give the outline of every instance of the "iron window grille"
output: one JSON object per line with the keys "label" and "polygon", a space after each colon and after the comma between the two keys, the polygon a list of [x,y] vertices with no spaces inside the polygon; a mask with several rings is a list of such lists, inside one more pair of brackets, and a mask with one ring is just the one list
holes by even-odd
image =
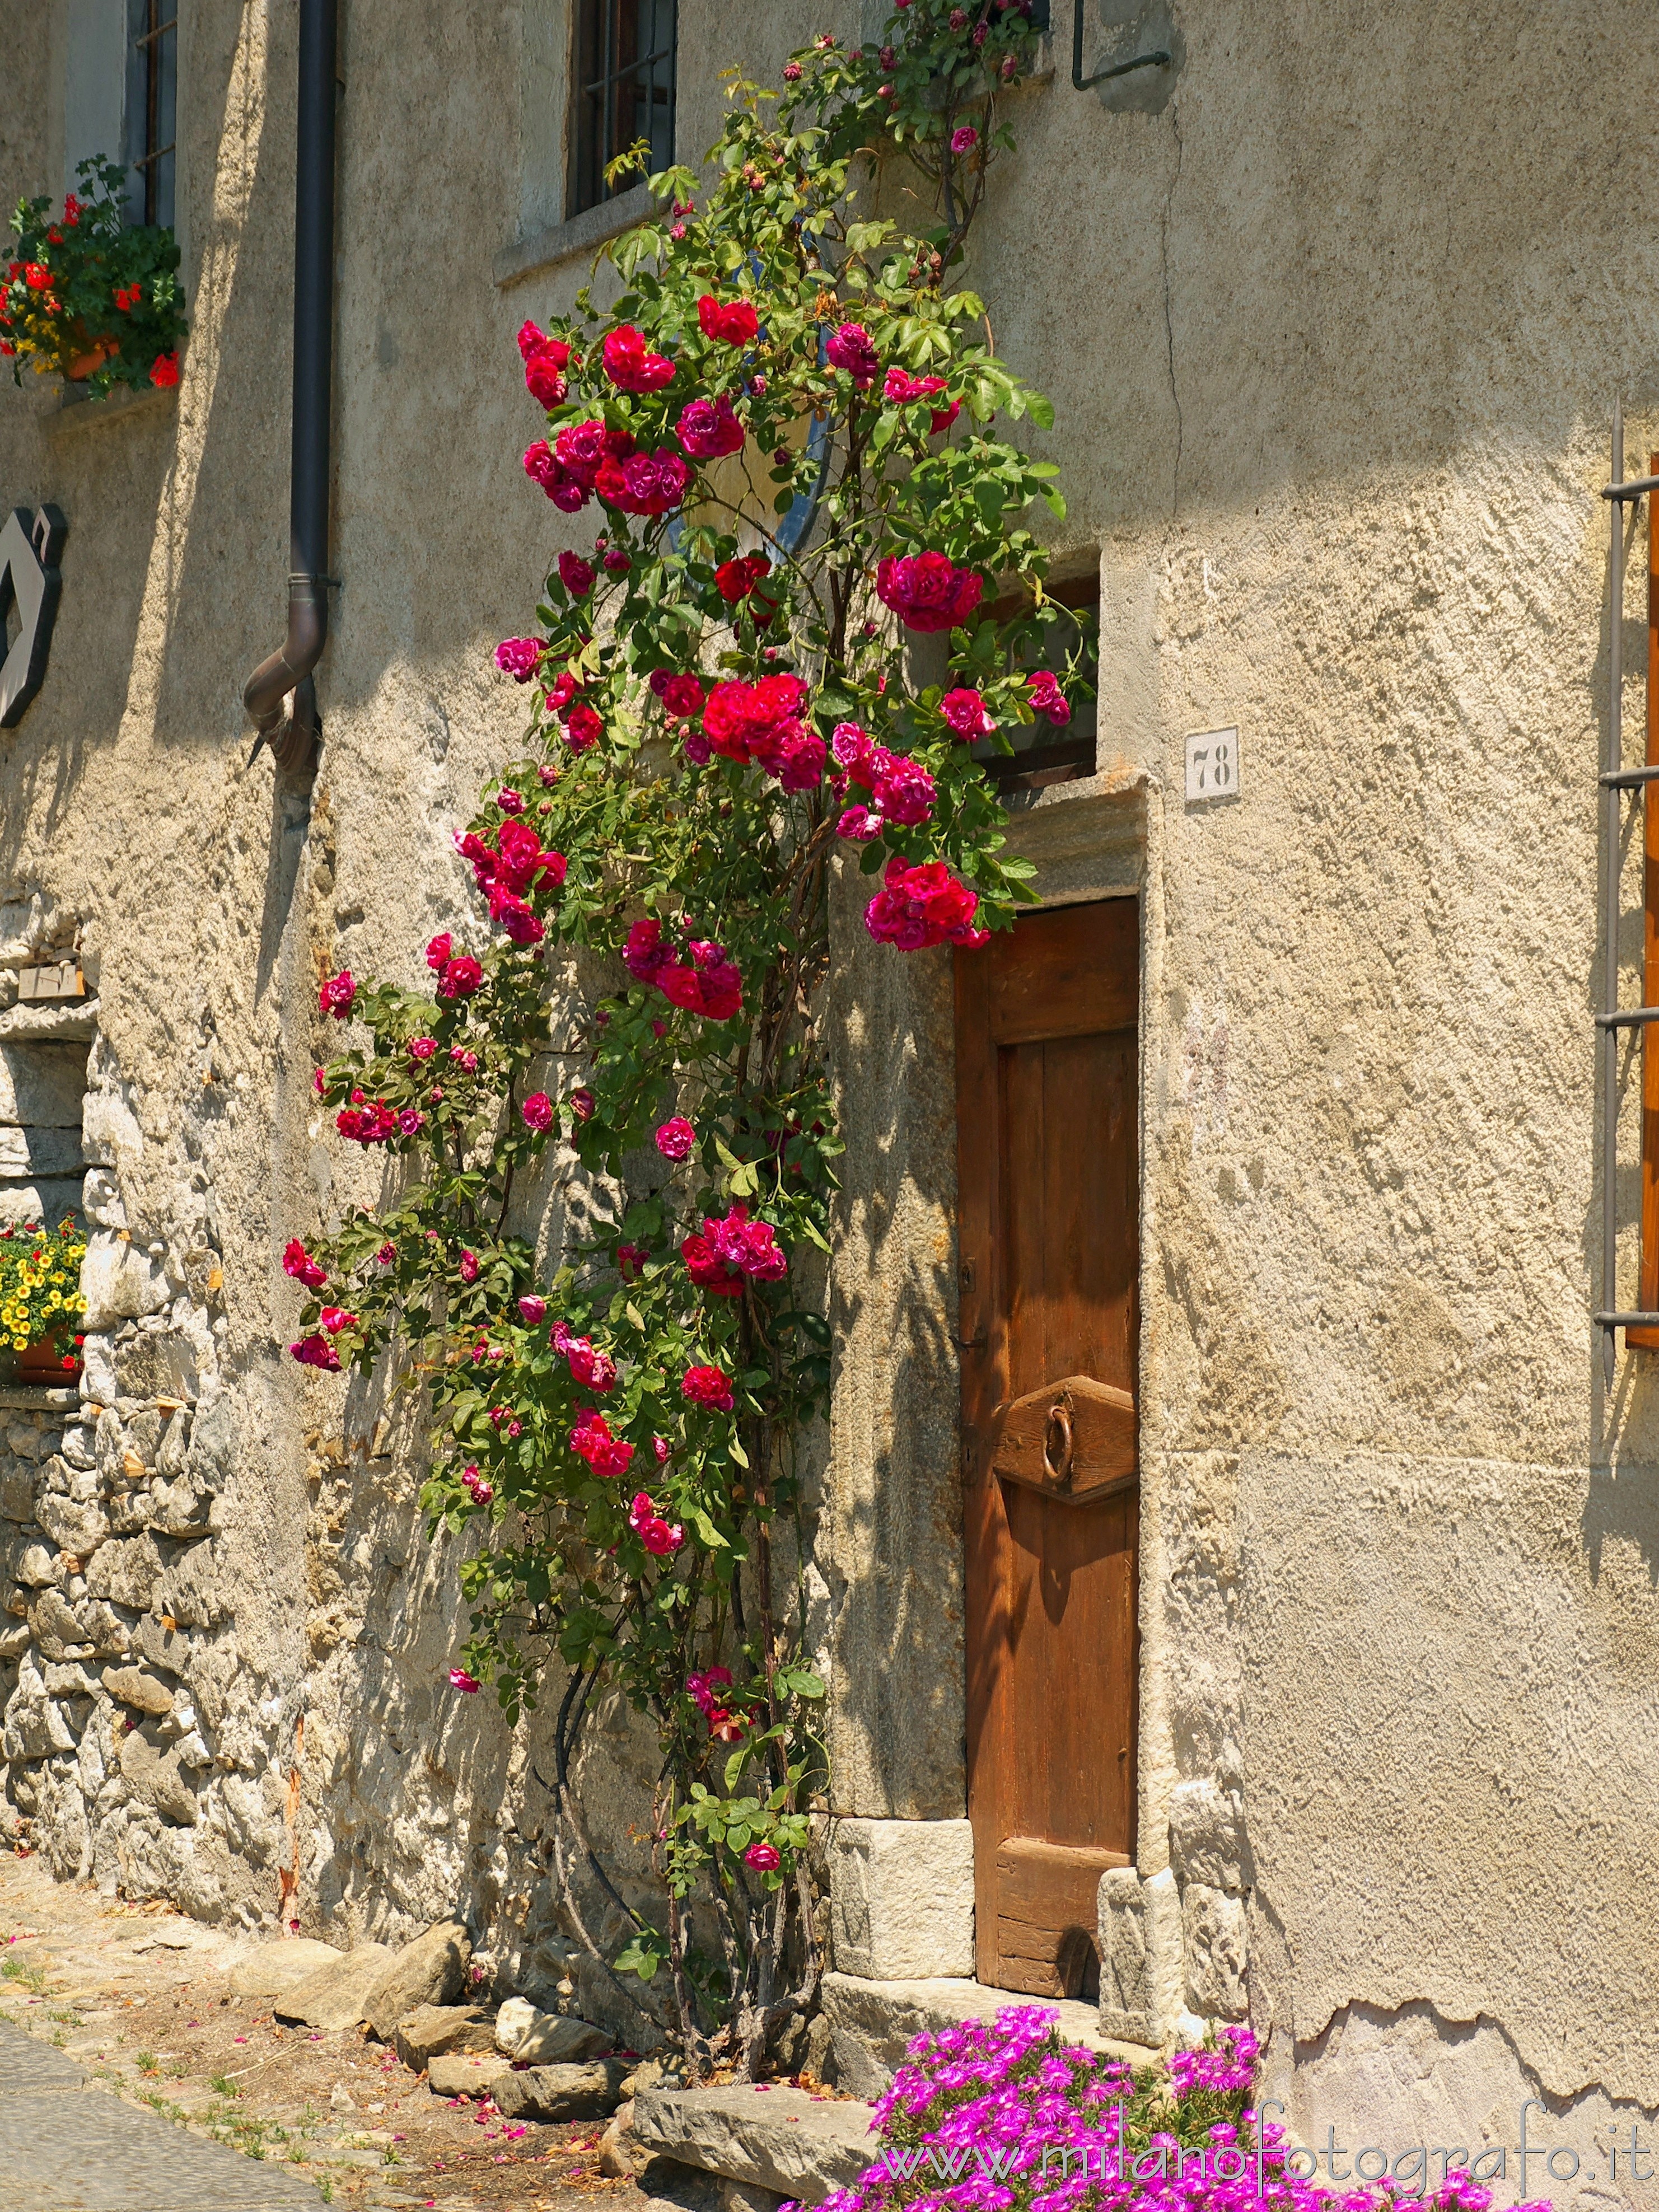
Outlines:
{"label": "iron window grille", "polygon": [[637,183],[634,176],[615,188],[606,184],[605,171],[610,163],[640,141],[649,142],[651,172],[661,171],[673,161],[678,0],[578,0],[573,51],[574,95],[567,215],[573,217]]}
{"label": "iron window grille", "polygon": [[173,221],[176,153],[177,0],[128,0],[129,55],[128,70],[129,165],[133,173],[131,213],[145,224],[171,226]]}

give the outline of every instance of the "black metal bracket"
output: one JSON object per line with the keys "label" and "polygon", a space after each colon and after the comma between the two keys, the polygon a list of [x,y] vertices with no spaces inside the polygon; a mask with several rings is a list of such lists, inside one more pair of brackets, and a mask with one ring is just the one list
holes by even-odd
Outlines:
{"label": "black metal bracket", "polygon": [[1086,78],[1083,76],[1084,24],[1085,0],[1074,0],[1073,45],[1072,80],[1075,88],[1082,90],[1140,70],[1167,65],[1172,58],[1171,52],[1164,49],[1152,51],[1109,68]]}

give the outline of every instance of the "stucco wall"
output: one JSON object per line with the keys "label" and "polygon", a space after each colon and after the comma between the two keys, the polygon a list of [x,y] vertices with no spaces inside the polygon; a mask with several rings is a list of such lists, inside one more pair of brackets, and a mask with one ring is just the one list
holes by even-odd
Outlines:
{"label": "stucco wall", "polygon": [[[1139,887],[1146,950],[1142,1864],[1188,1890],[1188,2001],[1236,2010],[1248,1914],[1249,1997],[1298,2128],[1385,2111],[1404,2148],[1431,2123],[1513,2138],[1520,2095],[1577,2100],[1553,2139],[1658,2106],[1653,1692],[1659,1669],[1656,1390],[1645,1357],[1601,1397],[1589,1322],[1599,1196],[1593,1170],[1595,772],[1606,650],[1604,481],[1611,398],[1622,388],[1630,452],[1659,442],[1652,136],[1632,119],[1659,57],[1659,21],[1637,1],[1444,12],[1213,1],[1182,11],[1188,60],[1158,113],[1110,113],[1063,73],[1023,96],[974,253],[999,349],[1052,394],[1070,556],[1101,549],[1102,763],[1111,791],[1139,793],[1132,861],[1118,851],[1094,888]],[[348,1490],[306,1436],[338,1427],[328,1388],[295,1372],[276,1351],[292,1315],[277,1259],[338,1201],[354,1166],[319,1142],[309,1114],[319,964],[413,973],[425,937],[471,911],[446,843],[487,763],[513,740],[517,699],[489,668],[565,527],[525,483],[512,330],[569,298],[581,266],[498,289],[490,275],[534,201],[518,155],[541,127],[515,18],[453,9],[422,37],[380,0],[343,13],[336,562],[343,584],[321,686],[329,743],[313,793],[246,769],[240,682],[277,640],[284,572],[293,14],[205,0],[186,19],[179,186],[195,329],[178,398],[105,419],[0,389],[0,495],[56,500],[70,517],[52,673],[23,726],[0,746],[0,890],[37,887],[83,924],[100,1006],[99,1081],[131,1115],[108,1140],[132,1236],[210,1252],[222,1285],[215,1381],[235,1400],[241,1441],[216,1570],[231,1599],[246,1774],[278,1779],[258,1849],[215,1813],[175,1852],[199,1869],[198,1908],[272,1911],[296,1730],[307,1924],[427,1913],[463,1894],[515,1894],[514,1835],[541,1814],[488,1720],[438,1699],[450,1573],[411,1529],[410,1458],[381,1461]],[[959,1816],[963,1806],[957,1519],[952,1425],[950,1002],[943,962],[880,975],[863,959],[838,1032],[852,1139],[838,1279],[847,1346],[816,1566],[835,1708],[841,1809],[866,1816]],[[838,11],[684,0],[683,145],[711,140],[727,57],[762,68]],[[0,191],[34,190],[53,160],[54,58],[25,0],[0,0]],[[1237,724],[1243,795],[1187,806],[1181,769],[1187,731]],[[1087,889],[1096,828],[1053,863],[1064,895]],[[1088,804],[1083,787],[1051,794],[1041,815]]]}

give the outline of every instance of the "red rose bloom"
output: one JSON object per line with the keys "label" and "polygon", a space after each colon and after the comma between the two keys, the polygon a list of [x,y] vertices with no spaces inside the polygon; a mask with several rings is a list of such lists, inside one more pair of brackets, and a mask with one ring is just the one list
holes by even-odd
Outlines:
{"label": "red rose bloom", "polygon": [[965,623],[980,603],[983,589],[982,579],[972,571],[956,567],[944,553],[930,550],[915,556],[884,558],[878,565],[877,593],[883,603],[896,612],[906,627],[924,634],[947,631]]}
{"label": "red rose bloom", "polygon": [[698,1366],[689,1369],[683,1378],[682,1391],[688,1402],[712,1410],[728,1411],[732,1409],[734,1401],[732,1382],[718,1366]]}
{"label": "red rose bloom", "polygon": [[737,346],[747,345],[757,337],[758,331],[757,313],[752,302],[744,297],[723,303],[712,295],[703,295],[698,301],[699,323],[705,336]]}
{"label": "red rose bloom", "polygon": [[623,325],[608,333],[603,343],[602,353],[606,376],[620,390],[636,394],[649,394],[663,388],[672,380],[675,372],[673,362],[662,356],[648,351],[642,333],[631,325]]}
{"label": "red rose bloom", "polygon": [[677,434],[686,453],[697,459],[712,459],[742,451],[746,437],[745,427],[737,416],[728,398],[722,394],[715,402],[702,397],[692,400],[683,410],[677,424]]}
{"label": "red rose bloom", "polygon": [[986,943],[988,933],[974,927],[978,896],[953,877],[942,861],[913,866],[895,854],[887,863],[882,889],[866,908],[866,926],[872,939],[906,950],[927,949],[946,940],[970,947]]}

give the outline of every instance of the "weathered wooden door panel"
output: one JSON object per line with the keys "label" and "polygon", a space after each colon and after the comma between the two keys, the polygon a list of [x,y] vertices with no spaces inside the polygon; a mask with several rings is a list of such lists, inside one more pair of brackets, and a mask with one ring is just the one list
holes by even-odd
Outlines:
{"label": "weathered wooden door panel", "polygon": [[980,951],[958,952],[956,962],[965,1514],[968,1547],[969,1812],[975,1841],[977,1972],[989,1984],[1045,1995],[1078,1994],[1091,1978],[1095,1886],[1105,1868],[1131,1863],[1134,1849],[1138,1498],[1135,1418],[1139,1183],[1136,1097],[1139,933],[1135,902],[1122,899],[1030,917]]}

